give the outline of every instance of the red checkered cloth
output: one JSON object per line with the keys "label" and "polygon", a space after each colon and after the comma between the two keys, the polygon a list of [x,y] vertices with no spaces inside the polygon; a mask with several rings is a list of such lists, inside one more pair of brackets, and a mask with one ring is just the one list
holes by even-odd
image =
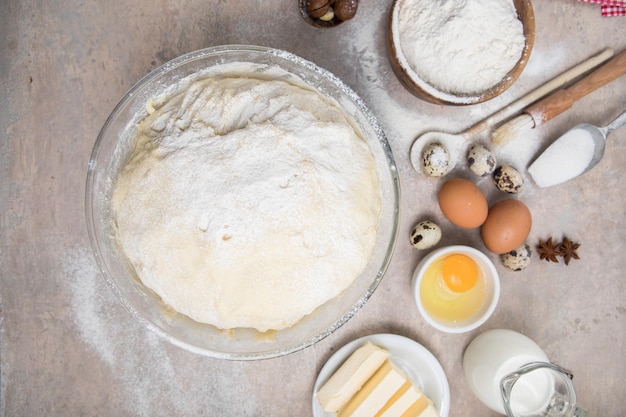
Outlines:
{"label": "red checkered cloth", "polygon": [[622,6],[601,5],[601,12],[602,16],[608,17],[615,16],[626,16],[626,7]]}
{"label": "red checkered cloth", "polygon": [[626,16],[626,0],[577,0],[588,3],[600,4],[601,13],[603,17],[620,16]]}

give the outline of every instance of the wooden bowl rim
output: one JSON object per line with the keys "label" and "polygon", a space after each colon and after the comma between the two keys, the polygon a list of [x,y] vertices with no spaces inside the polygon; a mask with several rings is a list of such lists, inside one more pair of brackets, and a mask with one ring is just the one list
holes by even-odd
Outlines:
{"label": "wooden bowl rim", "polygon": [[388,46],[391,65],[396,75],[404,86],[417,97],[429,102],[437,104],[468,105],[482,103],[498,96],[508,89],[519,77],[527,65],[534,46],[535,38],[535,20],[534,11],[531,0],[513,0],[518,16],[522,23],[525,42],[520,59],[515,65],[503,78],[500,82],[479,95],[459,94],[446,93],[434,94],[418,84],[420,82],[430,90],[438,93],[436,88],[420,79],[417,81],[407,72],[398,57],[401,52],[400,47],[395,45],[393,31],[394,19],[397,14],[397,7],[399,0],[393,0],[388,25]]}

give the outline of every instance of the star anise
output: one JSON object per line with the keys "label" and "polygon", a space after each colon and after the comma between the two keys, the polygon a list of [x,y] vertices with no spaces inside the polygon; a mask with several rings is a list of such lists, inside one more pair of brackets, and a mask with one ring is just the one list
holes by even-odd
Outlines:
{"label": "star anise", "polygon": [[561,243],[552,243],[552,236],[545,241],[540,241],[537,247],[537,252],[540,256],[541,260],[558,263],[558,256],[562,256],[561,247]]}
{"label": "star anise", "polygon": [[580,259],[576,251],[580,247],[580,243],[575,243],[571,241],[566,237],[564,237],[562,242],[560,246],[560,251],[564,259],[565,264],[568,265],[571,259]]}

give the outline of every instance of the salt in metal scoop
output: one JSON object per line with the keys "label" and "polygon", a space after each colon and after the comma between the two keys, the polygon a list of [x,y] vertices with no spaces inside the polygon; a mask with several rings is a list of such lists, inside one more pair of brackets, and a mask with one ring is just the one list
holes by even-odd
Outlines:
{"label": "salt in metal scoop", "polygon": [[592,169],[602,158],[604,154],[606,141],[609,134],[626,123],[626,110],[605,127],[598,127],[588,123],[579,124],[568,131],[552,143],[528,168],[528,173],[539,187],[547,187],[559,184],[583,174]]}

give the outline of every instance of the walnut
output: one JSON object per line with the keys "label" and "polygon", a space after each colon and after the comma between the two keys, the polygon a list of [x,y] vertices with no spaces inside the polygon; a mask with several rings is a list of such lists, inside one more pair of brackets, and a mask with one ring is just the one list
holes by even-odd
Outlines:
{"label": "walnut", "polygon": [[314,18],[320,18],[326,14],[327,14],[332,4],[331,0],[308,0],[306,5],[308,14]]}
{"label": "walnut", "polygon": [[335,16],[339,19],[343,21],[351,19],[355,16],[358,6],[358,0],[336,0],[334,7]]}

